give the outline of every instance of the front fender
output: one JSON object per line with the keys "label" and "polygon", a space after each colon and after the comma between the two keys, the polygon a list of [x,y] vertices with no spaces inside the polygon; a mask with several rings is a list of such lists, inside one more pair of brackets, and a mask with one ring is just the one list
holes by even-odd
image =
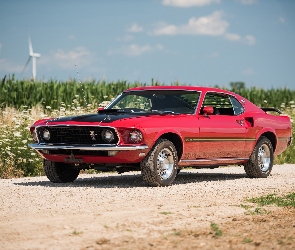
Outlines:
{"label": "front fender", "polygon": [[183,137],[181,134],[181,132],[175,129],[168,128],[170,129],[165,128],[164,129],[158,130],[145,130],[145,141],[149,148],[152,148],[153,146],[159,138],[168,137],[164,135],[171,135],[173,134],[177,136],[182,145],[183,145]]}
{"label": "front fender", "polygon": [[180,132],[174,129],[164,129],[160,131],[159,131],[156,136],[154,140],[154,144],[159,138],[163,137],[163,135],[168,134],[176,134],[179,138],[180,139],[182,144],[183,144],[183,141],[182,136]]}

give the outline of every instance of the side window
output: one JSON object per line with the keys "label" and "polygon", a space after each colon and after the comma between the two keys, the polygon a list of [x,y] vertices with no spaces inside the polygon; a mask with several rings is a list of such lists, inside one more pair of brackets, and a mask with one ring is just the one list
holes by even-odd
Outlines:
{"label": "side window", "polygon": [[239,115],[243,113],[244,112],[244,108],[240,102],[235,98],[231,96],[230,99],[233,107],[234,113],[235,115]]}
{"label": "side window", "polygon": [[209,93],[211,92],[207,93],[204,99],[201,110],[201,115],[202,113],[202,108],[206,106],[212,106],[214,110],[214,114],[217,115],[235,115],[231,99],[232,98],[227,95],[218,93]]}

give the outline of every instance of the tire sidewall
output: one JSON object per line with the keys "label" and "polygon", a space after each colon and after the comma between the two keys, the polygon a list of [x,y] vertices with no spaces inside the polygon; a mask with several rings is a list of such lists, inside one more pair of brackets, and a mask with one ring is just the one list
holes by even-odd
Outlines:
{"label": "tire sidewall", "polygon": [[[178,159],[177,152],[174,145],[171,141],[167,140],[163,140],[165,141],[160,142],[156,148],[155,149],[153,157],[153,161],[154,169],[153,168],[155,178],[156,180],[160,185],[161,186],[167,186],[171,184],[175,178],[177,174],[178,163]],[[173,159],[173,169],[171,175],[166,179],[162,179],[158,173],[157,170],[157,159],[160,152],[165,148],[169,149],[172,153]]]}
{"label": "tire sidewall", "polygon": [[50,181],[56,183],[63,183],[72,182],[78,177],[80,170],[74,168],[67,164],[60,162],[53,162],[48,160],[44,160],[43,165],[45,174]]}
{"label": "tire sidewall", "polygon": [[[271,142],[265,137],[261,139],[257,146],[255,154],[256,154],[257,167],[260,169],[262,178],[263,177],[266,177],[270,175],[273,165],[274,156],[273,153],[273,148]],[[267,171],[263,172],[260,168],[258,164],[258,156],[259,148],[262,148],[260,147],[266,144],[270,151],[270,165]]]}

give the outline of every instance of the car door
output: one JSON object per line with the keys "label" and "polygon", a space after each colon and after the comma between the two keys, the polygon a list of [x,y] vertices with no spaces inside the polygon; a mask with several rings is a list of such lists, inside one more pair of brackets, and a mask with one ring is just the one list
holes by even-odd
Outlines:
{"label": "car door", "polygon": [[239,108],[237,108],[238,102],[234,97],[220,93],[208,92],[205,96],[202,107],[213,107],[214,112],[211,114],[203,114],[201,108],[201,112],[199,116],[199,125],[200,131],[199,135],[200,149],[196,158],[209,158],[213,159],[218,158],[242,158],[246,157],[244,150],[245,146],[245,137],[247,130],[243,115],[243,108],[241,104]]}

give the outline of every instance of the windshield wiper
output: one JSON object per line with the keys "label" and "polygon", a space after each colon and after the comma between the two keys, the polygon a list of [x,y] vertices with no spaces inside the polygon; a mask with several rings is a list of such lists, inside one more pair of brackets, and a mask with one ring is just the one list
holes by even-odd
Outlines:
{"label": "windshield wiper", "polygon": [[181,113],[176,113],[172,111],[167,110],[167,111],[152,110],[152,113],[156,113],[161,115],[165,115],[170,114],[178,115]]}
{"label": "windshield wiper", "polygon": [[140,108],[125,108],[121,109],[107,109],[99,110],[98,113],[101,114],[108,114],[112,113],[110,114],[126,113],[131,113],[135,114],[142,113],[140,114],[144,113],[148,113],[147,111],[139,109]]}
{"label": "windshield wiper", "polygon": [[128,113],[131,111],[126,111],[123,109],[101,109],[103,110],[98,110],[99,115],[100,114],[113,113]]}

